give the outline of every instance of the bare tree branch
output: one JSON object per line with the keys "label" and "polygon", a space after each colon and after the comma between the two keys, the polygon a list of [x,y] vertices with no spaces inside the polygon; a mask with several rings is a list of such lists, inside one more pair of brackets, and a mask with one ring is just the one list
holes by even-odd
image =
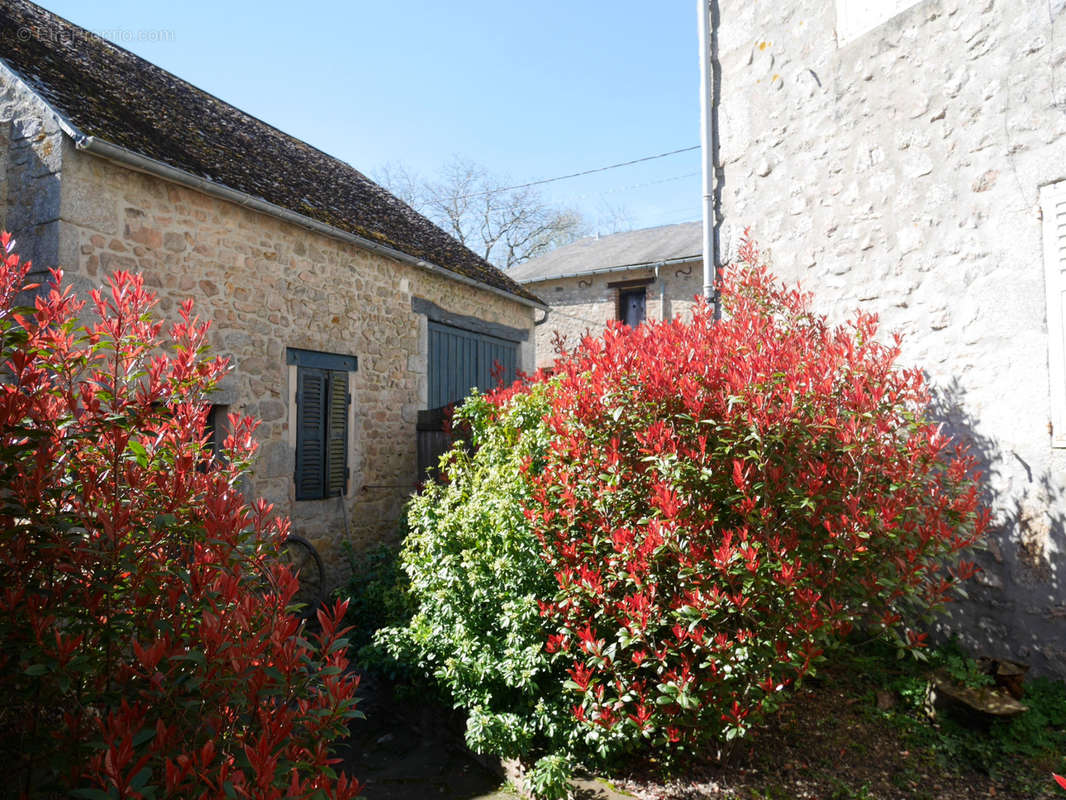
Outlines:
{"label": "bare tree branch", "polygon": [[412,174],[400,164],[389,164],[375,174],[375,180],[453,235],[462,243],[496,265],[506,269],[578,238],[586,233],[586,222],[578,211],[550,207],[534,188],[503,189],[509,181],[490,174],[483,166],[457,156],[444,166],[438,180],[428,181]]}
{"label": "bare tree branch", "polygon": [[417,210],[425,201],[423,183],[419,177],[409,172],[405,166],[398,162],[388,162],[375,173],[374,180],[408,205]]}

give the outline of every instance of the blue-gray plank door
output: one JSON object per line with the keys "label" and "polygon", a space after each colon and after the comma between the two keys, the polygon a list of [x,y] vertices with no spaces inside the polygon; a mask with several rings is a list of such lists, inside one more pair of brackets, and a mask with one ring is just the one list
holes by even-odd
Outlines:
{"label": "blue-gray plank door", "polygon": [[518,360],[518,343],[445,325],[430,321],[429,326],[429,388],[428,407],[432,409],[462,401],[475,386],[483,391],[490,391],[499,385],[498,376],[506,386],[515,380]]}

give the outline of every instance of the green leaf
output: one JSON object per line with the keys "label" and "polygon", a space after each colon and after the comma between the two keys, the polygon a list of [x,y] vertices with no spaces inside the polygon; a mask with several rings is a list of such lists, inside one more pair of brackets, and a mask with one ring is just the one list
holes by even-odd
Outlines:
{"label": "green leaf", "polygon": [[132,743],[134,747],[139,747],[154,738],[156,734],[156,728],[144,728],[132,737]]}
{"label": "green leaf", "polygon": [[127,443],[127,449],[134,454],[134,457],[139,466],[147,468],[149,461],[149,457],[146,449],[138,440],[132,439]]}
{"label": "green leaf", "polygon": [[148,782],[151,778],[153,773],[151,767],[145,767],[137,773],[130,782],[130,788],[135,791],[140,791]]}
{"label": "green leaf", "polygon": [[201,651],[195,650],[190,650],[189,652],[170,656],[170,661],[190,661],[203,666],[206,662],[205,654]]}

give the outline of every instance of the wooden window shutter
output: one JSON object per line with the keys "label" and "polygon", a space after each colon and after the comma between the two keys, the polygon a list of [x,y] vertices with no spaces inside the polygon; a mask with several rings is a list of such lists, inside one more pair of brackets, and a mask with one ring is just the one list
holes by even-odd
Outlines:
{"label": "wooden window shutter", "polygon": [[325,413],[328,401],[327,386],[329,373],[324,369],[300,368],[298,372],[297,406],[297,443],[295,479],[297,500],[320,498],[324,496],[324,477],[325,473],[327,420]]}
{"label": "wooden window shutter", "polygon": [[356,356],[327,353],[296,348],[286,348],[286,364],[297,367],[295,500],[315,500],[347,494],[349,472],[348,457],[350,390],[350,373],[357,371],[358,363]]}
{"label": "wooden window shutter", "polygon": [[1053,447],[1066,447],[1066,333],[1063,315],[1066,310],[1066,231],[1066,181],[1042,187],[1040,196],[1043,226],[1045,283],[1046,291],[1049,359],[1050,403]]}
{"label": "wooden window shutter", "polygon": [[327,498],[345,494],[347,488],[348,470],[347,462],[349,405],[350,405],[349,380],[348,372],[332,371],[329,375],[328,429],[325,476]]}

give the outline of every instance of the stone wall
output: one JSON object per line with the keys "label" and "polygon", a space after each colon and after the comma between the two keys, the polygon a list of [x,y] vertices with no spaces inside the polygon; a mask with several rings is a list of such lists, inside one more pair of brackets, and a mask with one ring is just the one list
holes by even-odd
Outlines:
{"label": "stone wall", "polygon": [[1038,194],[1040,185],[1066,178],[1066,21],[1061,0],[883,1],[904,9],[886,20],[849,20],[849,39],[837,44],[838,12],[846,13],[852,0],[789,0],[771,4],[718,0],[718,49],[721,66],[719,179],[724,243],[748,225],[778,274],[814,292],[818,306],[837,321],[855,307],[880,314],[885,330],[901,330],[906,337],[903,362],[925,367],[937,391],[936,412],[955,434],[970,441],[986,464],[998,530],[980,560],[985,569],[969,603],[957,605],[944,623],[977,649],[1020,658],[1043,670],[1066,674],[1066,598],[1061,575],[1064,544],[1066,452],[1050,447],[1047,325]]}
{"label": "stone wall", "polygon": [[[213,321],[210,340],[215,352],[228,356],[235,368],[215,401],[233,411],[261,418],[259,455],[250,488],[292,519],[293,528],[316,544],[336,581],[344,566],[340,545],[346,539],[358,547],[395,536],[399,512],[416,479],[415,424],[427,396],[427,318],[412,311],[412,297],[421,297],[449,311],[528,331],[534,316],[531,308],[250,210],[80,152],[64,140],[59,256],[79,291],[101,282],[106,274],[119,269],[141,271],[149,287],[159,295],[161,312],[171,318],[184,297],[194,297],[198,314]],[[342,509],[341,500],[294,501],[295,394],[296,366],[286,366],[286,347],[358,356],[358,369],[353,375],[349,490]],[[523,350],[523,369],[532,367],[532,335]]]}
{"label": "stone wall", "polygon": [[655,320],[687,314],[695,299],[702,291],[702,262],[696,262],[662,266],[658,280],[652,267],[531,283],[526,286],[552,307],[547,320],[536,328],[536,361],[538,367],[549,367],[555,360],[554,342],[556,334],[562,335],[570,348],[576,345],[586,332],[599,333],[609,321],[617,318],[618,289],[608,285],[623,281],[653,279],[646,287],[646,319]]}
{"label": "stone wall", "polygon": [[33,282],[39,282],[47,273],[47,269],[58,264],[60,185],[63,134],[58,123],[45,104],[19,83],[11,79],[11,73],[0,64],[0,197],[3,228],[12,234],[20,245],[19,252],[24,259],[32,260],[34,267]]}

